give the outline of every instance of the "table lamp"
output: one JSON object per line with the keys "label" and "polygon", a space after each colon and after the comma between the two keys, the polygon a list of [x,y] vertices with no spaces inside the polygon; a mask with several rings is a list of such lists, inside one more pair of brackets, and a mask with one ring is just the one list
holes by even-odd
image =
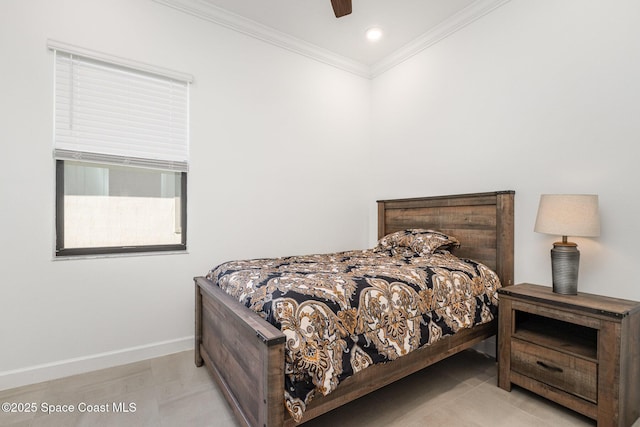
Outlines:
{"label": "table lamp", "polygon": [[580,253],[577,248],[577,244],[567,240],[567,236],[584,237],[594,237],[600,235],[600,222],[597,195],[542,194],[540,199],[534,231],[542,233],[562,236],[562,242],[554,242],[551,254],[553,292],[568,295],[576,295]]}

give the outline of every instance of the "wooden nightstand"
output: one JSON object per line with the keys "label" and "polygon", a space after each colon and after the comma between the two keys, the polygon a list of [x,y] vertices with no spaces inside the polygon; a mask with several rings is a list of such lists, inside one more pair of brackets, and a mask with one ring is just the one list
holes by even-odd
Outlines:
{"label": "wooden nightstand", "polygon": [[498,334],[498,386],[510,392],[512,383],[525,388],[596,420],[599,426],[630,426],[640,415],[640,303],[636,302],[582,293],[572,296],[553,293],[551,287],[528,284],[521,284],[500,289],[499,327]]}

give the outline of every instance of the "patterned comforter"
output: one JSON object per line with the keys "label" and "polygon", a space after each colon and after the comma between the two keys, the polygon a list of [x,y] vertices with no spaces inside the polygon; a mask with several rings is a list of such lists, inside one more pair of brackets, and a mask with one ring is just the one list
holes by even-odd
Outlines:
{"label": "patterned comforter", "polygon": [[213,269],[207,277],[246,306],[254,310],[285,334],[285,404],[295,421],[299,421],[314,393],[328,394],[345,378],[373,364],[392,360],[459,330],[491,321],[497,313],[497,289],[501,286],[497,275],[483,264],[458,258],[440,247],[422,254],[411,250],[398,251],[379,245],[376,249],[328,254],[227,262]]}

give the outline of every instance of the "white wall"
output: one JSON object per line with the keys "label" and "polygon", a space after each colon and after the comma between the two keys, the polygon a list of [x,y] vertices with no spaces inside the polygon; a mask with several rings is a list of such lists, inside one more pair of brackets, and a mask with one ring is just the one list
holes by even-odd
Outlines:
{"label": "white wall", "polygon": [[[640,181],[637,146],[640,135],[639,105],[640,91],[640,28],[637,24],[640,3],[634,0],[598,1],[564,0],[514,0],[374,80],[372,91],[374,160],[377,172],[373,188],[373,198],[386,198],[516,189],[516,282],[551,283],[549,251],[556,237],[532,232],[540,193],[599,193],[603,230],[600,238],[575,238],[582,255],[579,282],[580,291],[640,300],[640,287],[635,279],[640,250],[635,240],[640,234],[640,201],[637,186]],[[370,208],[371,222],[376,212]]]}
{"label": "white wall", "polygon": [[[362,153],[369,153],[370,81],[308,59],[147,0],[5,0],[0,3],[0,118],[0,139],[4,154],[0,177],[2,240],[0,247],[0,389],[192,347],[193,325],[193,276],[201,275],[217,264],[231,258],[285,255],[366,247],[367,242],[367,209],[369,197],[364,190]],[[192,74],[196,78],[191,90],[191,158],[188,188],[188,254],[53,261],[54,229],[54,163],[52,157],[53,55],[46,47],[47,38]]]}
{"label": "white wall", "polygon": [[[147,0],[5,0],[0,3],[0,136],[5,160],[0,171],[0,221],[4,226],[0,249],[0,388],[191,347],[193,330],[193,277],[228,259],[331,251],[369,246],[375,241],[375,199],[516,189],[516,281],[550,282],[548,252],[555,238],[532,232],[539,194],[568,192],[600,194],[603,236],[596,239],[576,239],[582,251],[580,290],[640,300],[640,287],[634,282],[640,203],[634,195],[639,176],[634,145],[640,134],[637,105],[640,98],[640,29],[634,21],[640,11],[637,1],[514,0],[370,82]],[[191,93],[191,169],[189,175],[189,254],[65,261],[52,261],[54,206],[52,143],[52,54],[45,47],[48,38],[193,74],[196,78]]]}

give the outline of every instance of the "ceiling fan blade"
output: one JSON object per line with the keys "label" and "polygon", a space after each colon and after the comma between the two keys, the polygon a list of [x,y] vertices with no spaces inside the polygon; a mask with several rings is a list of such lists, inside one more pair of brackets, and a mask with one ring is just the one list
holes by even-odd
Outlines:
{"label": "ceiling fan blade", "polygon": [[331,2],[336,18],[338,18],[352,13],[352,0],[331,0]]}

